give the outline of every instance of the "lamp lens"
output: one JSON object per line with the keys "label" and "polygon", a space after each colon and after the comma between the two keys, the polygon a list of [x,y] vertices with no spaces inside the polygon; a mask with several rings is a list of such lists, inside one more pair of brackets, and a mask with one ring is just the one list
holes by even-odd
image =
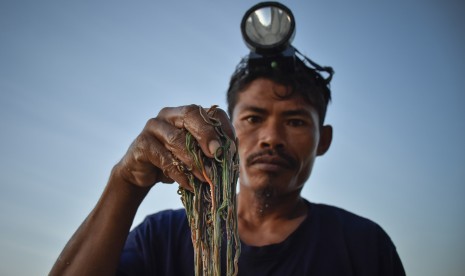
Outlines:
{"label": "lamp lens", "polygon": [[293,27],[291,23],[292,21],[291,17],[281,8],[273,6],[266,7],[262,7],[256,10],[249,15],[245,22],[245,33],[249,40],[258,46],[267,48],[284,43],[286,43],[290,36]]}

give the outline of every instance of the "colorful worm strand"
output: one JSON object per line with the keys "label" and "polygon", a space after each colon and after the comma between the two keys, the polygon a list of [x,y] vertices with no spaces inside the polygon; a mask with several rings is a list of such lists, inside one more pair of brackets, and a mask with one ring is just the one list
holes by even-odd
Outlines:
{"label": "colorful worm strand", "polygon": [[237,153],[230,153],[230,147],[234,142],[223,133],[220,122],[210,115],[215,113],[216,106],[212,106],[206,113],[206,117],[199,106],[201,117],[208,123],[214,126],[221,140],[221,146],[215,154],[214,158],[209,158],[204,155],[197,142],[189,132],[186,136],[186,149],[193,158],[196,167],[206,179],[207,183],[202,183],[190,173],[186,174],[193,189],[193,193],[180,187],[179,192],[182,202],[185,207],[190,228],[194,252],[195,275],[216,276],[221,275],[221,247],[226,245],[226,254],[225,275],[238,275],[238,261],[240,253],[240,243],[237,225],[236,185],[238,177],[238,158]]}

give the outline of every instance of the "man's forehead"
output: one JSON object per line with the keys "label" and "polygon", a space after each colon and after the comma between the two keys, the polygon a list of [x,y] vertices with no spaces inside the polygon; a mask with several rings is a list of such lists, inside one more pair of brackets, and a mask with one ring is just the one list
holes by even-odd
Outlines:
{"label": "man's forehead", "polygon": [[257,91],[266,92],[270,91],[273,92],[290,92],[292,87],[284,85],[268,78],[261,77],[251,81],[240,93],[241,95],[245,92],[259,92]]}
{"label": "man's forehead", "polygon": [[271,80],[263,78],[260,78],[253,81],[244,89],[240,92],[238,94],[236,105],[240,105],[244,107],[252,105],[254,106],[279,105],[284,105],[299,106],[299,108],[304,108],[312,104],[299,93],[292,91],[292,87],[283,85]]}

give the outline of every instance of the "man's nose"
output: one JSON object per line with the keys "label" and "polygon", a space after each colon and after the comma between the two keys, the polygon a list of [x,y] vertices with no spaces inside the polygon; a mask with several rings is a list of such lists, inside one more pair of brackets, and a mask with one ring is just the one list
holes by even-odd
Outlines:
{"label": "man's nose", "polygon": [[275,149],[282,148],[285,146],[286,142],[284,136],[285,138],[285,129],[281,125],[276,122],[272,121],[270,121],[265,124],[263,124],[260,130],[260,137],[259,144],[260,142],[260,147],[264,148],[268,148]]}

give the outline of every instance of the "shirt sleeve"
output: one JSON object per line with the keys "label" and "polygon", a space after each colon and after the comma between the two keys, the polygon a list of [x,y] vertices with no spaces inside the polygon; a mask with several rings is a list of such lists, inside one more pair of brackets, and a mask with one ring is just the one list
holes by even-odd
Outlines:
{"label": "shirt sleeve", "polygon": [[386,276],[405,276],[406,274],[402,263],[395,246],[391,239],[383,229],[379,226],[379,236],[380,248],[383,248],[380,252],[380,271],[379,275]]}
{"label": "shirt sleeve", "polygon": [[192,242],[190,236],[190,229],[188,225],[184,209],[177,210],[167,210],[149,216],[129,233],[123,250],[120,257],[120,260],[116,275],[126,276],[135,275],[190,275],[193,270],[193,253]]}
{"label": "shirt sleeve", "polygon": [[149,270],[147,259],[150,258],[150,249],[147,247],[150,234],[143,230],[150,228],[148,225],[150,222],[146,218],[144,222],[131,231],[128,236],[123,250],[120,257],[120,260],[116,275],[120,276],[141,275],[147,275]]}

